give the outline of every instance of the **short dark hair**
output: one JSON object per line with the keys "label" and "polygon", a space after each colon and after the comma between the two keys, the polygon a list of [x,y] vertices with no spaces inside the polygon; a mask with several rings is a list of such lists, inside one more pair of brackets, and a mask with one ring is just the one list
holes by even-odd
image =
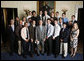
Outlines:
{"label": "short dark hair", "polygon": [[51,21],[51,19],[50,18],[46,19]]}
{"label": "short dark hair", "polygon": [[59,20],[63,18],[61,17],[60,17]]}
{"label": "short dark hair", "polygon": [[54,21],[58,21],[58,20],[55,16]]}
{"label": "short dark hair", "polygon": [[58,11],[55,13],[60,13]]}
{"label": "short dark hair", "polygon": [[75,15],[73,15],[71,16],[75,18]]}
{"label": "short dark hair", "polygon": [[67,27],[67,23],[63,22],[63,25],[64,23]]}
{"label": "short dark hair", "polygon": [[63,16],[63,14],[66,15],[66,13],[62,13]]}
{"label": "short dark hair", "polygon": [[33,9],[32,14],[37,12],[34,10]]}

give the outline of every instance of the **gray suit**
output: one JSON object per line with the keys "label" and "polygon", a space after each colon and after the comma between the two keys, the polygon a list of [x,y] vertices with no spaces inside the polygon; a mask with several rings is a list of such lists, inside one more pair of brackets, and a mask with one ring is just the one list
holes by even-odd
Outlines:
{"label": "gray suit", "polygon": [[38,44],[37,45],[37,50],[38,54],[40,54],[39,51],[39,45],[41,44],[42,48],[42,53],[44,53],[44,41],[43,41],[46,36],[46,29],[43,25],[42,27],[42,31],[40,28],[40,26],[37,26],[36,29],[36,41],[37,39],[40,43]]}

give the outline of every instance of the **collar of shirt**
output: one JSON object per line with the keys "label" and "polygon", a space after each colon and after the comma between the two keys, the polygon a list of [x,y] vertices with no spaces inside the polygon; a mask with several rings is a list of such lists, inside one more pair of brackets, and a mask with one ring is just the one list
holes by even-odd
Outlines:
{"label": "collar of shirt", "polygon": [[35,27],[35,25],[32,26]]}

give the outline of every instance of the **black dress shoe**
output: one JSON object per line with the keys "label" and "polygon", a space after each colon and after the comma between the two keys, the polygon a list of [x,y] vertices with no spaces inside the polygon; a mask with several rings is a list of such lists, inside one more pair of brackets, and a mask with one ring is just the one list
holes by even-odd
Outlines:
{"label": "black dress shoe", "polygon": [[40,54],[37,54],[38,57]]}
{"label": "black dress shoe", "polygon": [[55,59],[57,56],[59,55],[55,55]]}
{"label": "black dress shoe", "polygon": [[50,54],[47,54],[47,56],[50,56]]}
{"label": "black dress shoe", "polygon": [[23,55],[24,58],[27,58],[26,55]]}
{"label": "black dress shoe", "polygon": [[44,57],[44,53],[40,53],[43,55]]}
{"label": "black dress shoe", "polygon": [[9,53],[10,56],[13,56],[13,53]]}
{"label": "black dress shoe", "polygon": [[35,55],[31,54],[30,57],[33,57]]}
{"label": "black dress shoe", "polygon": [[66,57],[63,56],[64,60]]}

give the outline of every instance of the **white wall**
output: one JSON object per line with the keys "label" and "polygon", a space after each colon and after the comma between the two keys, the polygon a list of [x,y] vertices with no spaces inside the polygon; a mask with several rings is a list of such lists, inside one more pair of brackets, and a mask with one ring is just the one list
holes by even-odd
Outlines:
{"label": "white wall", "polygon": [[18,16],[21,18],[24,14],[24,9],[27,8],[31,10],[31,11],[34,10],[37,12],[37,1],[1,1],[1,7],[4,8],[2,7],[9,8],[17,8],[18,10]]}
{"label": "white wall", "polygon": [[57,12],[58,10],[61,17],[63,12],[61,11],[63,7],[67,7],[68,9],[67,13],[66,11],[66,15],[70,21],[71,19],[71,15],[75,15],[76,8],[77,4],[78,6],[81,5],[83,6],[83,1],[56,1],[56,10]]}
{"label": "white wall", "polygon": [[[23,9],[26,8],[30,9],[31,11],[34,10],[37,12],[37,1],[1,1],[1,7],[5,7],[10,8],[8,7],[14,8],[18,8],[18,16],[21,18],[22,15],[24,15],[24,13]],[[71,15],[75,14],[77,4],[78,5],[82,5],[83,7],[83,1],[56,1],[56,11],[59,11],[60,17],[62,15],[62,11],[61,11],[63,7],[68,7],[68,10],[66,14],[69,20],[71,20]]]}

